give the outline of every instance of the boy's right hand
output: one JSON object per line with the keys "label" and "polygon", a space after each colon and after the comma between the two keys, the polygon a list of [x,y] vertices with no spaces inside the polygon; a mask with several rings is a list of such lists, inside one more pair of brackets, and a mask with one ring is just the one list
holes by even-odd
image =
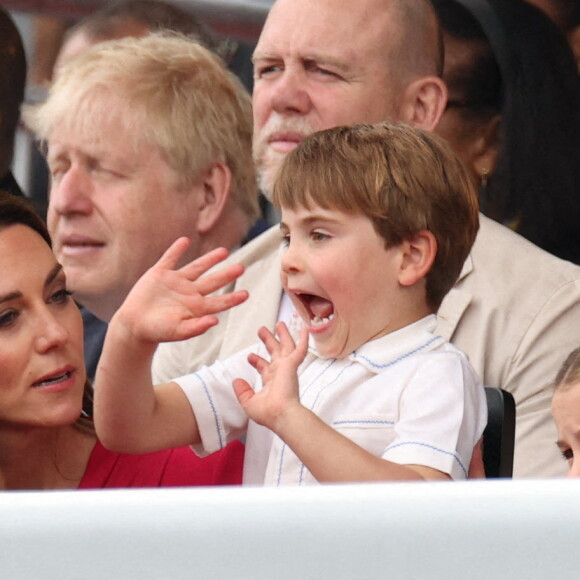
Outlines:
{"label": "boy's right hand", "polygon": [[226,310],[243,302],[248,298],[248,292],[244,290],[216,296],[207,296],[238,278],[245,271],[242,264],[234,264],[216,272],[203,276],[209,269],[228,257],[228,251],[224,248],[218,248],[177,269],[180,259],[189,246],[190,241],[183,237],[175,241],[153,267],[148,270],[137,282],[112,320],[117,326],[122,325],[132,338],[144,342],[155,343],[184,340],[201,334],[219,321],[214,313]]}

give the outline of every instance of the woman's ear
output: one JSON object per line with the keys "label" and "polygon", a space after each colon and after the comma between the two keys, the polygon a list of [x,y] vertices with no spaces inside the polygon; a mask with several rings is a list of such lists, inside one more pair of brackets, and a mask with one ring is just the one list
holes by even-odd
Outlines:
{"label": "woman's ear", "polygon": [[435,76],[429,76],[417,79],[408,85],[404,92],[402,110],[400,111],[401,120],[414,126],[425,130],[431,132],[435,129],[445,109],[447,98],[447,89],[442,79]]}
{"label": "woman's ear", "polygon": [[403,286],[411,286],[420,280],[426,277],[434,262],[437,250],[437,242],[433,233],[427,230],[422,230],[411,239],[404,241],[401,246],[402,250],[402,259],[400,268],[398,281]]}
{"label": "woman's ear", "polygon": [[198,215],[197,230],[199,234],[206,234],[212,230],[222,215],[225,207],[229,199],[232,179],[231,170],[227,165],[221,162],[217,162],[210,167],[201,177],[201,190]]}

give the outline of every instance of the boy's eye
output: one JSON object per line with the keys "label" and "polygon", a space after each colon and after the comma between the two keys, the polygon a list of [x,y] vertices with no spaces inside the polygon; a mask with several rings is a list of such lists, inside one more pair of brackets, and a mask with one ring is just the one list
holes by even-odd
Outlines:
{"label": "boy's eye", "polygon": [[0,328],[9,327],[18,317],[19,313],[14,310],[8,310],[0,314]]}
{"label": "boy's eye", "polygon": [[283,246],[288,247],[290,242],[290,236],[289,234],[285,234],[282,238],[282,242]]}
{"label": "boy's eye", "polygon": [[322,241],[330,237],[326,234],[322,232],[318,231],[313,231],[311,234],[311,238],[315,241]]}

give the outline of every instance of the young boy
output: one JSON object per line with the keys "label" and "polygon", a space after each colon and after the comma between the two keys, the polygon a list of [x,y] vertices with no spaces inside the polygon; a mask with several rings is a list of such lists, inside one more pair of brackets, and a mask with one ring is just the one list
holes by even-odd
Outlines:
{"label": "young boy", "polygon": [[[336,128],[307,137],[285,160],[276,183],[274,201],[281,209],[281,233],[287,248],[282,261],[282,282],[304,324],[297,345],[283,323],[277,324],[277,337],[265,328],[259,334],[262,344],[153,390],[149,374],[151,358],[158,342],[195,336],[217,321],[203,314],[228,306],[203,297],[221,283],[214,273],[211,283],[199,275],[222,256],[208,256],[179,270],[173,270],[187,242],[179,239],[152,270],[145,274],[111,322],[97,376],[95,420],[98,434],[104,444],[121,452],[143,452],[190,443],[200,454],[212,453],[246,432],[245,483],[277,485],[343,481],[465,479],[473,450],[486,424],[485,394],[479,379],[463,354],[434,333],[436,308],[458,277],[478,230],[477,198],[461,163],[439,139],[413,128],[385,123]],[[233,304],[246,298],[240,294],[224,298]]]}

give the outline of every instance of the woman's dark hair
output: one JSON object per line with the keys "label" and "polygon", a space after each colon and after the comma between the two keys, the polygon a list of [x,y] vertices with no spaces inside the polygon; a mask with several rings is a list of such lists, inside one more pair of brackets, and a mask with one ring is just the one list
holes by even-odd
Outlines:
{"label": "woman's dark hair", "polygon": [[52,248],[51,239],[46,226],[43,220],[36,212],[31,204],[24,198],[13,195],[5,191],[0,191],[0,228],[20,224],[29,227],[40,235],[47,243]]}
{"label": "woman's dark hair", "polygon": [[[44,222],[36,212],[30,202],[25,198],[15,196],[4,191],[0,191],[0,230],[6,227],[17,225],[23,225],[29,227],[40,235],[50,247],[52,247],[50,235]],[[82,414],[76,424],[79,428],[93,430],[92,422],[93,410],[93,391],[92,386],[87,379],[84,389],[82,407]]]}
{"label": "woman's dark hair", "polygon": [[482,211],[505,224],[514,223],[518,232],[539,246],[558,256],[580,263],[580,158],[580,80],[573,55],[565,38],[552,22],[538,9],[521,0],[432,0],[440,19],[444,33],[470,45],[474,55],[469,70],[462,70],[454,81],[461,92],[465,115],[495,111],[501,115],[500,148],[496,166],[481,200]]}

